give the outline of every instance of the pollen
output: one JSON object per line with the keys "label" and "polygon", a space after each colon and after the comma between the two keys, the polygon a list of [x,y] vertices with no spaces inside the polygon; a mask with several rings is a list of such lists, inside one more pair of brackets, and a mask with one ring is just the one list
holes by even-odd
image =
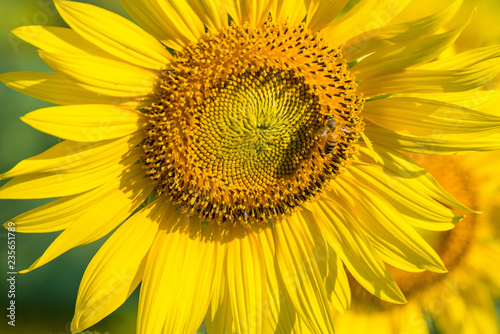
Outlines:
{"label": "pollen", "polygon": [[208,33],[176,55],[173,62],[161,73],[156,90],[155,102],[145,110],[149,119],[142,163],[158,194],[166,197],[187,214],[223,224],[269,223],[291,214],[305,202],[311,200],[324,191],[330,181],[339,175],[349,163],[350,158],[356,151],[356,143],[363,128],[361,113],[364,99],[356,93],[356,84],[339,49],[332,47],[302,25],[291,27],[286,24],[277,25],[269,21],[257,29],[246,25],[234,25],[216,34]]}

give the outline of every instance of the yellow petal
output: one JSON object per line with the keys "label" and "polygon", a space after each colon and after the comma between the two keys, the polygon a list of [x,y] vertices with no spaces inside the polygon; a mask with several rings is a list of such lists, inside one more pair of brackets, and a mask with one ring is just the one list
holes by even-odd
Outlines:
{"label": "yellow petal", "polygon": [[492,46],[486,46],[481,48],[477,48],[453,55],[454,56],[442,58],[432,62],[426,64],[419,67],[420,69],[431,70],[445,70],[466,69],[470,67],[491,59],[500,57],[500,46],[496,45]]}
{"label": "yellow petal", "polygon": [[[412,93],[427,93],[468,91],[480,87],[493,80],[496,75],[500,74],[500,58],[491,58],[465,68],[436,70],[418,69],[408,69],[398,73],[393,73],[383,74],[361,81],[358,88],[367,97],[383,94]],[[475,92],[470,92],[469,96],[475,95]],[[427,100],[433,98],[426,95]]]}
{"label": "yellow petal", "polygon": [[317,333],[312,331],[307,327],[307,326],[306,322],[299,317],[297,315],[296,317],[293,330],[292,330],[291,334],[312,334]]}
{"label": "yellow petal", "polygon": [[328,41],[336,45],[340,45],[353,37],[362,33],[382,27],[392,20],[396,16],[409,4],[409,0],[394,1],[390,0],[361,0],[353,8],[336,20],[335,20],[321,31],[322,36]]}
{"label": "yellow petal", "polygon": [[[267,291],[263,303],[267,310],[267,320],[269,328],[274,329],[274,333],[290,333],[296,314],[293,304],[288,295],[281,276],[279,272],[279,267],[276,258],[275,240],[272,228],[265,227],[264,232],[256,233],[256,238],[253,245],[255,247],[259,247],[262,251],[263,260],[262,264],[267,277]],[[266,327],[263,327],[263,333],[266,333]]]}
{"label": "yellow petal", "polygon": [[210,301],[214,273],[222,268],[214,260],[215,242],[201,235],[201,224],[196,218],[191,221],[178,210],[172,207],[164,214],[166,218],[165,225],[158,233],[148,256],[139,301],[139,311],[137,327],[137,334],[156,333],[194,333],[198,328],[207,312]]}
{"label": "yellow petal", "polygon": [[[443,205],[458,209],[467,212],[475,212],[458,201],[442,187],[439,184],[432,175],[410,158],[393,148],[375,144],[375,150],[379,156],[380,163],[381,167],[376,167],[372,165],[357,165],[353,171],[360,175],[359,171],[363,169],[374,178],[379,177],[382,182],[386,184],[386,187],[392,187],[393,192],[399,191],[403,193],[411,194],[411,189],[421,194],[421,196],[412,196],[410,197],[418,202],[423,195],[428,196]],[[369,162],[370,158],[366,148],[360,148],[360,160],[363,162]],[[429,202],[420,202],[421,207],[429,206],[437,214],[440,210]],[[389,177],[395,181],[390,183],[387,176],[382,176],[381,170],[389,175]],[[399,189],[401,181],[405,183],[406,187]],[[396,195],[389,202],[394,202]],[[377,187],[381,189],[384,187]]]}
{"label": "yellow petal", "polygon": [[244,22],[249,22],[251,26],[256,27],[260,25],[266,21],[271,10],[274,6],[275,0],[230,0],[230,2],[234,7],[235,12],[236,16],[232,18],[239,24],[241,24]]}
{"label": "yellow petal", "polygon": [[95,203],[107,196],[116,189],[119,179],[117,178],[92,190],[79,194],[64,197],[23,213],[9,220],[16,224],[16,231],[24,233],[42,233],[59,231],[65,229],[75,220],[80,216],[85,213],[85,210]]}
{"label": "yellow petal", "polygon": [[171,56],[167,50],[153,37],[131,22],[116,14],[92,5],[88,4],[69,1],[55,0],[54,2],[60,14],[70,27],[87,40],[110,54],[135,65],[153,69],[163,69],[170,62]]}
{"label": "yellow petal", "polygon": [[99,321],[118,308],[130,295],[142,280],[148,252],[159,229],[160,219],[164,207],[156,201],[135,214],[116,230],[93,257],[82,278],[79,289],[76,304],[75,314],[71,324],[72,333],[81,332]]}
{"label": "yellow petal", "polygon": [[31,112],[20,118],[27,124],[43,132],[65,139],[82,142],[93,142],[116,138],[120,138],[141,130],[147,124],[144,116],[139,112],[129,109],[117,106],[109,105],[75,105],[71,106],[49,107]]}
{"label": "yellow petal", "polygon": [[85,210],[85,212],[68,226],[52,243],[40,258],[35,261],[28,269],[21,271],[24,273],[31,271],[51,261],[72,248],[90,243],[101,238],[110,232],[127,218],[148,196],[152,190],[147,178],[142,179],[143,171],[136,167],[131,171],[124,175],[121,184],[118,184],[114,191],[100,201]]}
{"label": "yellow petal", "polygon": [[[366,234],[385,262],[395,267],[408,271],[417,271],[428,270],[442,273],[447,272],[445,267],[438,255],[426,242],[405,220],[393,206],[368,188],[357,182],[355,177],[346,174],[336,180],[336,191],[343,202],[349,206],[352,212],[356,212],[361,228]],[[337,197],[330,194],[332,201]]]}
{"label": "yellow petal", "polygon": [[300,215],[294,215],[293,217],[274,224],[274,232],[276,243],[276,255],[282,279],[298,315],[306,324],[310,331],[317,333],[333,333],[333,324],[331,320],[331,312],[322,279],[317,265],[315,260],[307,226]]}
{"label": "yellow petal", "polygon": [[[306,26],[313,31],[319,31],[332,22],[339,14],[349,1],[349,0],[328,1],[322,0],[312,0],[309,4],[306,21]],[[291,10],[295,10],[294,6],[291,4],[289,4]]]}
{"label": "yellow petal", "polygon": [[447,4],[444,9],[428,16],[414,20],[397,24],[378,27],[369,31],[366,31],[352,38],[343,45],[342,50],[343,56],[349,62],[388,46],[424,36],[434,32],[452,18],[457,12],[463,0],[454,0],[451,4]]}
{"label": "yellow petal", "polygon": [[223,0],[186,0],[199,18],[212,32],[216,32],[228,26],[228,4]]}
{"label": "yellow petal", "polygon": [[219,291],[216,298],[212,297],[211,303],[207,312],[205,319],[207,333],[236,333],[236,331],[232,315],[231,302],[229,297],[229,293],[224,272],[224,275],[221,275],[222,280],[213,283]]}
{"label": "yellow petal", "polygon": [[307,9],[305,1],[285,0],[276,0],[275,5],[271,10],[271,14],[273,21],[279,23],[283,23],[286,21],[291,25],[297,25],[302,22],[307,13]]}
{"label": "yellow petal", "polygon": [[125,97],[120,98],[114,96],[99,94],[94,91],[89,90],[76,83],[63,74],[55,73],[19,72],[12,72],[0,74],[0,81],[9,87],[24,94],[49,102],[62,105],[81,104],[104,104],[125,105],[133,110],[138,104],[135,98]]}
{"label": "yellow petal", "polygon": [[[471,109],[488,113],[487,109],[495,105],[498,101],[500,97],[500,91],[496,90],[478,90],[474,91],[437,93],[429,93],[425,94],[427,99],[448,103]],[[414,97],[421,96],[421,94],[399,94],[395,95],[396,98],[402,96],[407,97]]]}
{"label": "yellow petal", "polygon": [[374,142],[377,142],[387,147],[393,147],[408,152],[424,154],[441,154],[445,155],[454,154],[461,154],[474,153],[480,151],[490,151],[500,149],[500,135],[496,133],[486,134],[471,133],[470,135],[462,134],[459,139],[457,136],[449,136],[441,135],[438,131],[435,136],[427,137],[422,137],[401,133],[399,133],[371,124],[365,126],[365,131]]}
{"label": "yellow petal", "polygon": [[452,44],[464,29],[464,25],[444,33],[398,43],[393,46],[386,47],[374,53],[360,61],[352,70],[353,75],[355,75],[357,80],[364,80],[369,77],[377,75],[382,72],[392,72],[402,70],[409,67],[429,62],[440,54]]}
{"label": "yellow petal", "polygon": [[462,135],[469,135],[476,132],[479,136],[482,132],[491,131],[489,132],[497,131],[500,127],[500,118],[495,116],[472,110],[452,104],[431,100],[409,97],[390,97],[392,98],[381,99],[370,101],[366,103],[363,111],[364,117],[377,125],[398,133],[431,138],[436,135],[443,136],[454,136],[458,139]]}
{"label": "yellow petal", "polygon": [[[324,282],[326,292],[328,299],[339,312],[343,312],[349,308],[351,301],[351,293],[347,276],[342,262],[340,258],[330,246],[316,223],[308,223],[311,236],[311,241],[314,245],[314,253],[317,265]],[[303,209],[300,213],[305,221],[312,222],[316,220],[313,213],[307,209]]]}
{"label": "yellow petal", "polygon": [[130,0],[120,0],[122,5],[138,24],[158,39],[164,44],[172,49],[179,50],[191,42],[195,42],[205,33],[203,24],[200,19],[187,3],[186,0],[146,0],[142,1]]}
{"label": "yellow petal", "polygon": [[234,323],[232,317],[231,304],[227,284],[226,265],[227,251],[230,233],[222,227],[220,227],[216,224],[208,224],[203,231],[203,237],[214,242],[213,258],[219,269],[214,271],[210,305],[205,318],[207,328],[215,328],[219,331],[231,333],[232,327],[234,330]]}
{"label": "yellow petal", "polygon": [[282,322],[279,331],[290,332],[295,316],[291,309],[291,302],[284,297],[286,290],[278,281],[277,272],[278,268],[275,262],[274,249],[274,239],[269,227],[262,227],[255,226],[248,229],[241,227],[236,228],[232,231],[233,235],[227,251],[227,283],[235,327],[237,333],[277,333],[278,322]]}
{"label": "yellow petal", "polygon": [[407,222],[414,226],[425,229],[442,231],[452,229],[464,216],[453,211],[452,208],[457,208],[464,211],[471,211],[452,196],[438,184],[428,172],[406,156],[389,147],[379,146],[377,143],[376,148],[378,161],[375,165],[370,152],[365,148],[361,148],[359,158],[362,163],[354,162],[349,171],[357,181],[368,188],[376,187],[378,194],[397,209],[405,218]]}
{"label": "yellow petal", "polygon": [[340,204],[336,204],[330,201],[318,200],[313,206],[313,212],[320,229],[323,231],[328,242],[335,252],[339,255],[349,271],[358,282],[368,291],[383,300],[395,303],[405,303],[406,301],[404,296],[379,257],[365,233],[360,229],[359,224]]}
{"label": "yellow petal", "polygon": [[135,134],[117,139],[105,140],[106,141],[85,143],[70,141],[64,141],[57,144],[40,154],[21,161],[17,165],[7,172],[0,175],[0,180],[22,175],[44,172],[56,172],[60,173],[82,171],[87,170],[101,166],[113,160],[119,160],[121,155],[133,149],[143,138],[143,133],[135,133]]}
{"label": "yellow petal", "polygon": [[136,149],[124,157],[118,156],[116,160],[98,168],[79,172],[70,172],[62,174],[58,173],[47,173],[33,174],[15,177],[0,188],[0,198],[3,199],[15,198],[19,199],[50,198],[68,196],[84,192],[95,188],[117,177],[129,166],[137,162],[140,158],[141,151]]}
{"label": "yellow petal", "polygon": [[113,57],[79,35],[72,29],[61,27],[56,27],[38,26],[34,25],[32,26],[25,26],[16,28],[12,31],[15,35],[38,48],[50,53],[63,54],[77,54],[96,55],[102,57]]}
{"label": "yellow petal", "polygon": [[84,88],[91,90],[97,93],[125,98],[128,97],[143,97],[151,94],[157,77],[156,73],[152,71],[126,63],[107,58],[87,55],[67,55],[51,54],[43,51],[39,51],[39,55],[46,64],[56,71],[65,74],[79,83],[84,84]]}

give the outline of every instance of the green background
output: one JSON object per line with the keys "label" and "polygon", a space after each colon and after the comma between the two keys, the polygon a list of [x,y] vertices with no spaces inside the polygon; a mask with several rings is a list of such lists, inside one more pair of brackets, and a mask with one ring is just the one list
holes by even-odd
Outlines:
{"label": "green background", "polygon": [[[1,306],[0,333],[39,333],[62,334],[70,333],[69,327],[73,314],[79,283],[87,264],[106,238],[85,246],[81,246],[62,255],[55,260],[28,274],[20,274],[16,276],[16,327],[7,326],[7,320],[4,309],[8,306],[6,274],[7,250],[6,244],[7,238],[6,230],[0,231],[0,262],[2,270],[0,284]],[[51,0],[0,0],[0,73],[15,71],[33,71],[48,72],[52,71],[37,57],[36,48],[22,41],[9,32],[14,28],[25,25],[49,25],[66,26],[55,10]],[[23,95],[0,84],[0,173],[8,170],[21,160],[37,154],[57,143],[57,139],[31,128],[18,118],[35,109],[51,106],[51,104]],[[16,271],[27,268],[41,255],[58,233],[46,234],[16,234]],[[122,307],[96,325],[91,329],[102,332],[126,334],[135,332],[138,298],[137,290]],[[25,211],[45,203],[50,200],[1,200],[0,205],[0,222],[4,222]],[[113,11],[124,16],[129,17],[120,5],[118,0],[99,0],[85,1]],[[500,5],[496,9],[500,20]],[[0,180],[0,185],[6,182]]]}

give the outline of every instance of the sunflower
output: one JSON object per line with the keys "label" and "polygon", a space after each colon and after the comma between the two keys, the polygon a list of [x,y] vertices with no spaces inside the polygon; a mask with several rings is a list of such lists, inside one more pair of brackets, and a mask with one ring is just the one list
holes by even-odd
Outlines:
{"label": "sunflower", "polygon": [[347,1],[290,1],[121,0],[140,27],[115,14],[85,3],[55,0],[56,8],[71,28],[32,26],[14,29],[16,35],[39,48],[40,57],[55,73],[14,72],[0,75],[6,85],[29,95],[60,105],[33,111],[22,118],[28,125],[64,140],[45,152],[25,160],[0,177],[13,178],[0,189],[0,198],[58,198],[54,201],[13,218],[17,232],[33,233],[63,231],[26,272],[36,269],[70,249],[94,241],[114,231],[89,264],[81,282],[71,329],[74,333],[90,327],[119,307],[141,282],[137,333],[194,333],[204,319],[209,333],[333,333],[333,310],[347,310],[351,299],[348,273],[370,293],[387,302],[404,303],[406,299],[385,264],[410,272],[446,272],[443,262],[416,230],[449,230],[471,210],[450,196],[427,171],[400,151],[441,154],[500,149],[500,117],[473,110],[493,102],[499,92],[474,90],[489,80],[488,74],[500,73],[500,47],[477,48],[445,60],[431,61],[452,44],[468,21],[442,33],[434,33],[455,15],[461,1],[455,1],[438,12],[409,22],[391,23],[410,1],[362,0],[353,6]]}
{"label": "sunflower", "polygon": [[500,180],[498,176],[499,154],[496,152],[468,157],[451,157],[421,156],[420,160],[450,192],[465,203],[483,209],[485,214],[471,214],[464,219],[452,230],[432,233],[422,231],[422,235],[438,252],[449,271],[447,274],[426,273],[407,273],[392,267],[391,273],[408,299],[408,303],[404,305],[390,304],[374,299],[360,288],[352,288],[353,295],[351,309],[335,320],[336,333],[429,333],[428,322],[442,334],[463,333],[483,333],[494,334],[500,332],[493,297],[500,297],[500,231],[496,223],[499,211]]}

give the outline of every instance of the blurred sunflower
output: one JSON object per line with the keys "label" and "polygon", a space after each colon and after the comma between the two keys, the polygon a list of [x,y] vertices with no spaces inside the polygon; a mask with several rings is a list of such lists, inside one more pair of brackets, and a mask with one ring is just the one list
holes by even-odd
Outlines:
{"label": "blurred sunflower", "polygon": [[494,334],[500,332],[493,297],[500,297],[500,230],[496,224],[499,211],[500,178],[498,176],[498,167],[500,163],[500,154],[496,152],[465,157],[451,157],[421,156],[420,160],[444,187],[465,203],[484,210],[486,214],[472,214],[463,219],[453,230],[440,232],[421,231],[423,236],[438,252],[449,271],[447,274],[426,273],[407,273],[392,267],[390,272],[408,299],[407,305],[395,305],[376,300],[353,282],[352,289],[353,294],[351,310],[335,319],[336,333],[429,333],[426,318],[435,326],[439,333],[447,334],[466,333],[483,333]]}
{"label": "blurred sunflower", "polygon": [[0,189],[0,198],[61,198],[13,218],[18,232],[48,232],[64,230],[27,272],[43,265],[70,249],[99,239],[118,227],[90,262],[81,283],[71,329],[74,333],[88,328],[120,306],[141,281],[137,333],[192,333],[205,318],[208,332],[333,333],[333,310],[347,310],[351,297],[346,269],[368,292],[388,302],[405,303],[405,298],[384,263],[405,271],[447,271],[441,259],[414,229],[450,230],[464,215],[453,210],[471,211],[446,192],[427,171],[399,151],[444,154],[500,149],[500,117],[476,111],[498,98],[498,91],[474,91],[500,70],[500,47],[477,48],[449,59],[430,62],[453,43],[467,22],[443,33],[435,34],[460,8],[459,0],[435,13],[409,22],[391,24],[410,1],[362,0],[352,7],[348,1],[288,1],[122,0],[122,4],[143,29],[111,12],[83,3],[56,0],[56,6],[70,28],[32,26],[15,29],[14,34],[38,47],[41,58],[57,73],[14,72],[1,75],[0,79],[11,88],[62,106],[40,109],[22,117],[27,124],[65,140],[40,155],[24,160],[0,177],[12,179]]}

